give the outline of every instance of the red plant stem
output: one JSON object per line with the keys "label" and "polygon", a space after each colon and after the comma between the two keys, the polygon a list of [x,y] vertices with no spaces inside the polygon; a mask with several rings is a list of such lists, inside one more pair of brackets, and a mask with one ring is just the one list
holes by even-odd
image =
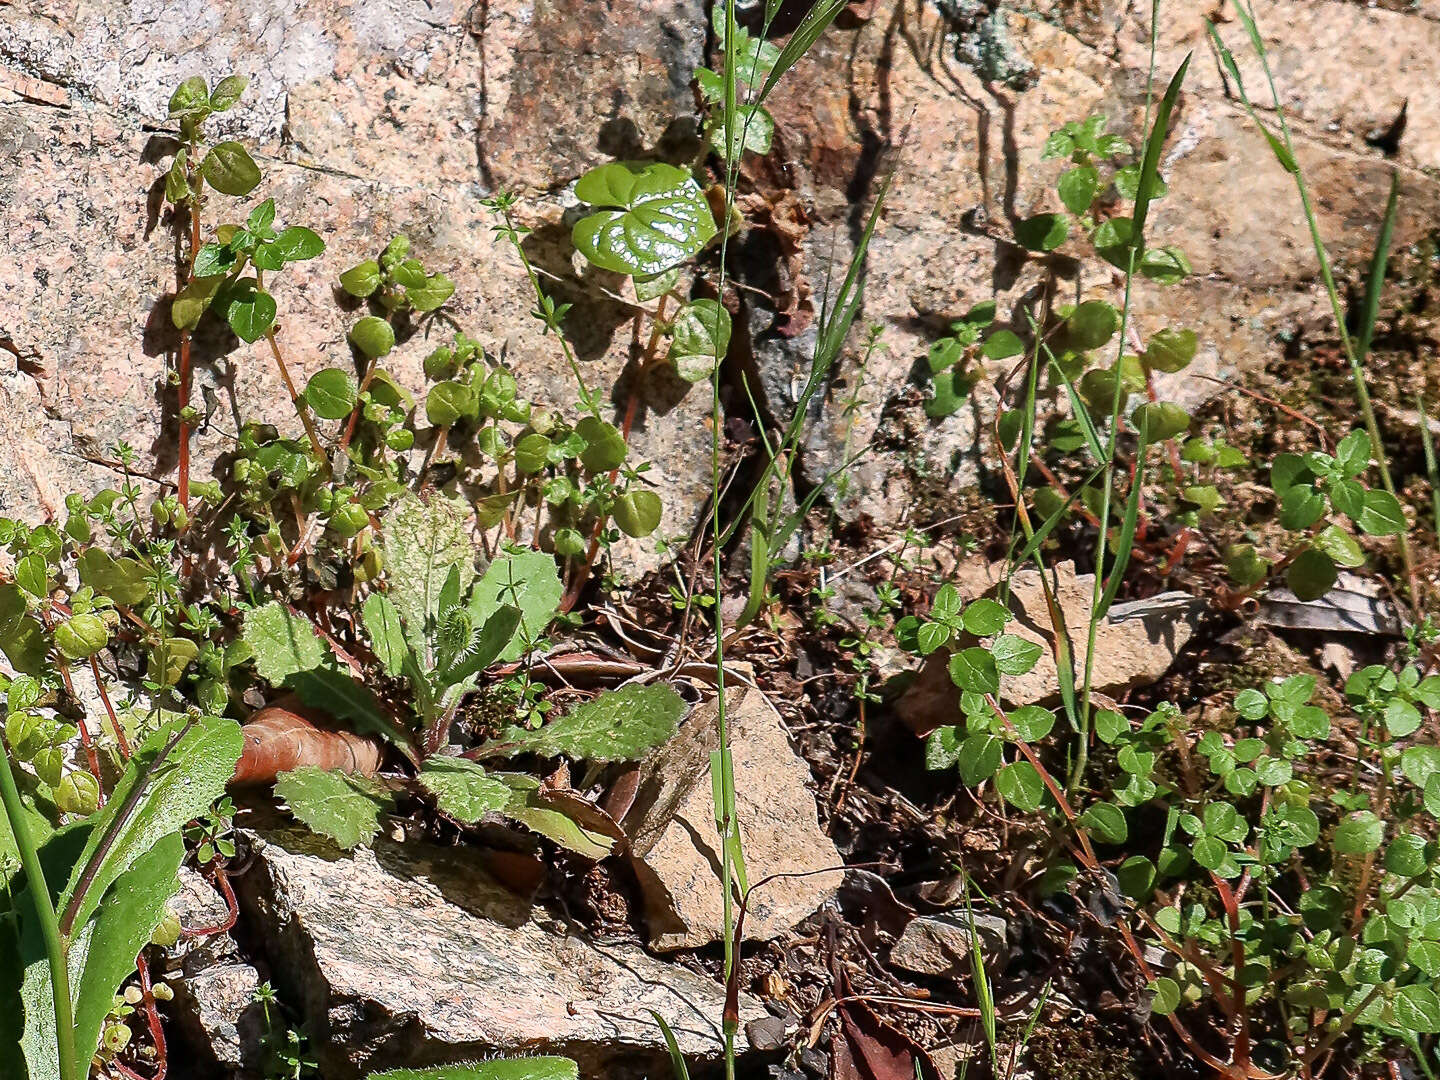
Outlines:
{"label": "red plant stem", "polygon": [[358,421],[362,408],[359,396],[364,394],[373,380],[378,364],[378,357],[371,357],[357,391],[357,401],[347,421],[346,427],[337,447],[338,456],[343,458],[347,452],[357,427]]}
{"label": "red plant stem", "polygon": [[107,690],[104,683],[96,657],[91,656],[89,662],[96,687],[105,708],[117,741],[118,746],[123,760],[128,760],[132,753],[130,746],[121,726]]}
{"label": "red plant stem", "polygon": [[150,1080],[164,1080],[168,1070],[167,1050],[165,1037],[156,1006],[147,963],[143,954],[137,957],[136,963],[147,1021],[156,1054],[156,1070]]}
{"label": "red plant stem", "polygon": [[189,938],[194,938],[227,932],[233,928],[238,920],[238,904],[233,888],[223,867],[215,865],[212,880],[226,901],[228,913],[220,923],[209,926],[183,929],[182,936]]}

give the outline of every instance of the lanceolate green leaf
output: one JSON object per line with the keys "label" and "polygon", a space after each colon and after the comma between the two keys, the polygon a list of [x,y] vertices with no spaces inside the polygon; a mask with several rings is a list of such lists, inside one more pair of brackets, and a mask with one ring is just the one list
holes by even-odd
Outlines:
{"label": "lanceolate green leaf", "polygon": [[675,691],[662,683],[647,686],[631,685],[604,693],[560,718],[534,731],[514,726],[507,727],[497,739],[483,745],[478,752],[483,758],[527,752],[602,763],[637,759],[650,749],[670,739],[687,707]]}
{"label": "lanceolate green leaf", "polygon": [[1143,245],[1144,229],[1149,206],[1158,187],[1158,167],[1165,140],[1168,134],[1170,120],[1192,56],[1188,54],[1172,78],[1157,108],[1155,118],[1147,142],[1139,180],[1133,216],[1133,243],[1138,247]]}
{"label": "lanceolate green leaf", "polygon": [[191,820],[206,813],[211,803],[223,794],[244,744],[239,725],[226,718],[203,717],[170,721],[150,736],[132,757],[105,806],[94,817],[93,830],[58,905],[62,933],[68,934],[89,920],[109,886],[155,844]]}
{"label": "lanceolate green leaf", "polygon": [[578,1068],[575,1062],[563,1057],[539,1056],[531,1057],[497,1059],[484,1062],[463,1064],[422,1069],[398,1069],[370,1075],[369,1080],[578,1080]]}
{"label": "lanceolate green leaf", "polygon": [[135,961],[166,914],[167,901],[180,890],[178,871],[186,851],[179,831],[168,834],[135,861],[131,868],[119,877],[104,896],[95,915],[72,943],[70,954],[73,971],[77,959],[83,959],[82,973],[74,980],[76,1048],[83,1060],[94,1054],[105,1018],[114,1005],[114,996],[124,981],[135,969]]}
{"label": "lanceolate green leaf", "polygon": [[362,609],[362,618],[372,649],[387,675],[394,676],[400,673],[406,657],[407,647],[398,612],[395,606],[385,594],[373,593],[365,599]]}

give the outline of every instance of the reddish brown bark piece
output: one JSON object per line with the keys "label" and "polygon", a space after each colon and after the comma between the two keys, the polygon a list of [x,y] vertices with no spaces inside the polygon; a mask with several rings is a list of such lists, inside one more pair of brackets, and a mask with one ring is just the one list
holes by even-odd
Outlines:
{"label": "reddish brown bark piece", "polygon": [[331,729],[332,720],[320,711],[308,708],[293,697],[287,697],[256,712],[243,727],[244,747],[231,782],[235,784],[268,783],[274,781],[279,773],[307,765],[329,770],[338,770],[373,777],[378,772],[383,756],[383,747],[373,738]]}

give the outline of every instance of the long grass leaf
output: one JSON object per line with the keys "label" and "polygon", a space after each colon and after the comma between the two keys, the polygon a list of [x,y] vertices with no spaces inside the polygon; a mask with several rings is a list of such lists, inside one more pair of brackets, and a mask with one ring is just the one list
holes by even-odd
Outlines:
{"label": "long grass leaf", "polygon": [[1363,364],[1369,352],[1378,315],[1379,307],[1398,208],[1399,174],[1397,170],[1392,175],[1386,207],[1371,263],[1357,337],[1356,354],[1357,361]]}
{"label": "long grass leaf", "polygon": [[1148,138],[1138,183],[1133,216],[1133,243],[1138,246],[1143,242],[1144,229],[1150,203],[1158,187],[1158,175],[1159,161],[1169,130],[1170,119],[1193,54],[1188,54],[1173,76],[1161,100]]}
{"label": "long grass leaf", "polygon": [[1085,488],[1092,484],[1110,467],[1103,463],[1093,471],[1080,486],[1075,489],[1058,509],[1048,516],[1038,529],[1034,530],[1025,546],[1014,561],[1022,563],[1030,559],[1044,541],[1063,519]]}
{"label": "long grass leaf", "polygon": [[1148,445],[1142,433],[1136,453],[1135,473],[1127,500],[1119,538],[1114,553],[1115,558],[1101,600],[1092,617],[1096,622],[1104,618],[1120,589],[1133,548],[1138,519],[1139,506],[1142,490]]}
{"label": "long grass leaf", "polygon": [[756,104],[763,104],[781,77],[805,55],[841,11],[847,6],[848,0],[817,0],[781,50],[779,57],[756,98]]}
{"label": "long grass leaf", "polygon": [[689,1080],[688,1068],[672,1029],[665,1019],[656,1010],[649,1010],[652,1017],[660,1028],[668,1050],[671,1061],[674,1080]]}

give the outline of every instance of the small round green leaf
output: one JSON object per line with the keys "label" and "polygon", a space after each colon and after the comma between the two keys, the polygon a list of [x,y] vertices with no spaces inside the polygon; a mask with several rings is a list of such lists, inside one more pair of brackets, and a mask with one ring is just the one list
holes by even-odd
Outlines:
{"label": "small round green leaf", "polygon": [[74,660],[86,659],[101,651],[108,642],[109,634],[104,622],[94,613],[75,614],[55,627],[54,636],[56,646],[67,659]]}
{"label": "small round green leaf", "polygon": [[1079,165],[1068,170],[1062,174],[1058,182],[1058,193],[1066,208],[1076,215],[1085,213],[1090,207],[1098,187],[1099,180],[1098,171],[1092,165]]}
{"label": "small round green leaf", "polygon": [[1378,849],[1384,838],[1384,824],[1372,811],[1358,811],[1345,818],[1336,828],[1333,839],[1333,846],[1336,853],[1344,855],[1363,855]]}
{"label": "small round green leaf", "polygon": [[981,598],[969,604],[965,609],[962,616],[962,622],[966,630],[978,637],[986,637],[998,634],[1013,617],[1007,608],[993,599]]}
{"label": "small round green leaf", "polygon": [[653,491],[643,488],[625,493],[616,502],[613,512],[615,523],[626,535],[637,538],[649,535],[659,526],[663,509],[660,497]]}
{"label": "small round green leaf", "polygon": [[680,377],[692,383],[708,378],[713,374],[719,360],[726,355],[731,334],[731,320],[729,314],[716,300],[700,299],[687,304],[678,314],[673,325],[673,335],[668,357]]}
{"label": "small round green leaf", "polygon": [[591,473],[606,472],[619,467],[627,457],[627,446],[621,433],[615,426],[593,416],[585,416],[577,423],[576,430],[586,445],[580,456],[582,464]]}
{"label": "small round green leaf", "polygon": [[1128,827],[1123,810],[1113,803],[1103,802],[1088,807],[1079,817],[1079,821],[1101,842],[1111,844],[1123,844],[1128,836]]}
{"label": "small round green leaf", "polygon": [[305,401],[317,415],[325,419],[338,420],[349,416],[356,404],[358,391],[355,380],[350,373],[338,368],[325,368],[308,379],[304,394]]}
{"label": "small round green leaf", "polygon": [[283,257],[284,261],[289,262],[308,260],[317,257],[325,251],[325,245],[323,239],[311,229],[300,226],[291,226],[284,229],[272,244]]}
{"label": "small round green leaf", "polygon": [[87,772],[75,771],[64,776],[54,791],[54,800],[57,807],[65,813],[84,817],[95,812],[98,806],[99,796],[99,786],[94,777]]}
{"label": "small round green leaf", "polygon": [[447,380],[432,387],[426,397],[426,414],[428,422],[434,427],[449,427],[464,417],[476,415],[477,402],[474,391],[467,384]]}
{"label": "small round green leaf", "polygon": [[395,346],[395,332],[387,320],[376,316],[365,316],[358,321],[349,333],[349,339],[360,352],[369,358],[377,358],[385,355]]}
{"label": "small round green leaf", "polygon": [[1016,227],[1016,238],[1021,245],[1030,251],[1048,252],[1058,248],[1067,239],[1069,232],[1069,218],[1063,214],[1048,213],[1033,216],[1018,223]]}
{"label": "small round green leaf", "polygon": [[1111,340],[1119,327],[1119,316],[1115,308],[1107,302],[1098,300],[1081,303],[1068,318],[1066,324],[1066,344],[1077,352],[1089,351],[1101,347]]}
{"label": "small round green leaf", "polygon": [[996,788],[1005,800],[1023,812],[1032,812],[1040,807],[1044,797],[1044,783],[1035,767],[1027,761],[1019,761],[1003,767],[995,777]]}
{"label": "small round green leaf", "polygon": [[455,290],[455,283],[444,273],[436,273],[425,278],[420,285],[406,287],[406,296],[413,308],[418,312],[425,313],[437,310],[448,300]]}
{"label": "small round green leaf", "polygon": [[260,170],[242,144],[234,141],[227,141],[214,145],[201,161],[201,173],[208,184],[216,190],[228,195],[239,197],[246,195],[259,184],[261,177]]}
{"label": "small round green leaf", "polygon": [[373,294],[381,285],[381,273],[378,263],[371,259],[362,262],[343,272],[338,278],[343,290],[354,297],[365,298]]}
{"label": "small round green leaf", "polygon": [[1377,536],[1399,535],[1405,532],[1408,526],[1404,512],[1397,499],[1386,491],[1372,488],[1365,493],[1362,510],[1356,523],[1361,530],[1368,535]]}
{"label": "small round green leaf", "polygon": [[257,288],[255,280],[250,277],[238,282],[225,292],[225,319],[237,335],[245,342],[252,343],[258,340],[273,326],[277,311],[276,302],[271,295]]}
{"label": "small round green leaf", "polygon": [[1329,555],[1315,547],[1307,547],[1293,561],[1287,571],[1286,580],[1292,592],[1302,601],[1314,601],[1325,595],[1335,583],[1338,573],[1334,562]]}
{"label": "small round green leaf", "polygon": [[958,652],[951,656],[948,667],[952,680],[961,689],[980,694],[993,694],[999,691],[999,676],[995,659],[988,650],[977,647],[973,647]]}
{"label": "small round green leaf", "polygon": [[1147,370],[1171,373],[1182,370],[1191,363],[1197,351],[1198,337],[1193,330],[1185,329],[1179,330],[1167,328],[1153,334],[1140,361]]}
{"label": "small round green leaf", "polygon": [[1148,402],[1139,406],[1131,415],[1131,422],[1143,438],[1150,444],[1158,443],[1184,433],[1190,426],[1191,418],[1180,406],[1167,402]]}

